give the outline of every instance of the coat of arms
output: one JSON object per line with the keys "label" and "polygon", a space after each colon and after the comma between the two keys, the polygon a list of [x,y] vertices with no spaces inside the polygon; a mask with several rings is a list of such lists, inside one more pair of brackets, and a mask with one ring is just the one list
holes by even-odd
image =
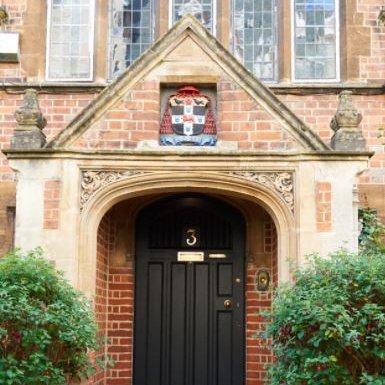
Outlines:
{"label": "coat of arms", "polygon": [[161,124],[160,135],[160,143],[163,145],[216,145],[216,127],[212,111],[210,98],[200,93],[198,89],[192,86],[185,86],[179,88],[176,94],[169,96]]}

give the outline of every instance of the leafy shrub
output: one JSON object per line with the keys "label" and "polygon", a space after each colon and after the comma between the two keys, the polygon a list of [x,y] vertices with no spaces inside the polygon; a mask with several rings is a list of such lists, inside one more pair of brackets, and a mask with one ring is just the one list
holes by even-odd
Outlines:
{"label": "leafy shrub", "polygon": [[269,374],[272,385],[338,385],[385,385],[385,255],[377,250],[373,252],[367,251],[355,254],[342,250],[332,255],[327,259],[316,256],[311,257],[309,266],[294,272],[294,284],[279,288],[273,303],[273,311],[267,315],[270,322],[264,337],[272,340],[272,349],[277,359],[270,368]]}
{"label": "leafy shrub", "polygon": [[359,209],[359,219],[361,226],[361,232],[359,236],[359,244],[361,249],[366,250],[370,249],[373,250],[377,250],[385,253],[385,225],[381,223],[379,219],[375,210],[369,208]]}
{"label": "leafy shrub", "polygon": [[55,385],[67,384],[70,380],[83,378],[92,373],[95,364],[90,359],[88,352],[98,348],[97,335],[97,328],[89,302],[64,279],[61,273],[57,273],[52,265],[42,257],[42,251],[38,249],[26,254],[19,252],[9,254],[0,259],[0,385],[40,385],[44,384]]}

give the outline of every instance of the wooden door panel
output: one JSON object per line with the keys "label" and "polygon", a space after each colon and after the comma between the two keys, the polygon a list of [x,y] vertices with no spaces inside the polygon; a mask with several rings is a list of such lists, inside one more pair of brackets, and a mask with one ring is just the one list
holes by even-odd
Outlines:
{"label": "wooden door panel", "polygon": [[231,297],[233,294],[233,264],[231,263],[218,263],[217,268],[217,280],[218,284],[217,291],[217,295],[221,297]]}
{"label": "wooden door panel", "polygon": [[170,316],[170,352],[169,350],[170,385],[179,385],[185,383],[186,341],[187,334],[186,325],[186,317],[187,313],[186,308],[187,294],[186,290],[187,278],[187,265],[178,263],[178,264],[173,263],[171,270],[171,307],[169,312]]}
{"label": "wooden door panel", "polygon": [[210,303],[210,273],[209,264],[196,264],[191,266],[194,268],[194,294],[193,292],[194,303],[193,346],[193,385],[209,385],[209,366],[210,362],[209,355],[209,347],[210,325],[211,318],[209,313]]}
{"label": "wooden door panel", "polygon": [[[243,285],[244,251],[244,224],[241,216],[225,205],[217,207],[199,198],[187,199],[190,205],[184,205],[182,198],[168,203],[159,205],[144,211],[138,222],[137,243],[134,353],[134,385],[244,385],[244,328],[243,301],[244,289]],[[198,248],[204,255],[204,262],[179,262],[177,258],[178,250],[188,250],[188,244],[183,242],[182,234],[188,226],[199,229],[200,242],[206,249]],[[223,259],[210,258],[211,253],[225,255]],[[190,206],[192,201],[196,204],[201,202],[204,209]],[[233,304],[229,307],[224,306],[224,300],[230,300]]]}
{"label": "wooden door panel", "polygon": [[148,321],[146,351],[147,358],[146,363],[147,384],[156,385],[161,385],[162,363],[162,322],[163,300],[163,274],[164,266],[159,263],[151,263],[148,267],[148,308],[147,312],[148,314],[147,323]]}
{"label": "wooden door panel", "polygon": [[232,326],[233,322],[232,317],[232,311],[218,311],[216,320],[217,324],[216,355],[216,367],[217,369],[215,385],[232,385],[233,378],[232,373],[232,368],[233,364],[232,360],[233,356],[232,349]]}

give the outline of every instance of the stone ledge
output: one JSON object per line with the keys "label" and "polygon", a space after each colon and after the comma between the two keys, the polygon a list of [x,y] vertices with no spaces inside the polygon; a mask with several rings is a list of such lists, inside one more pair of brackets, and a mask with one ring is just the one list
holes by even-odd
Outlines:
{"label": "stone ledge", "polygon": [[[352,91],[353,95],[380,95],[385,94],[385,84],[375,84],[345,83],[306,84],[302,84],[282,82],[276,83],[264,83],[272,92],[278,95],[283,95],[287,94],[300,96],[318,94],[320,93],[333,95],[338,94],[343,90],[348,90]],[[12,83],[5,82],[1,84],[1,89],[6,92],[12,93],[12,89],[16,93],[23,92],[25,89],[30,88],[38,90],[40,94],[52,94],[52,91],[57,90],[61,93],[65,92],[72,93],[99,93],[112,83],[106,82],[44,82],[38,83],[34,82]]]}

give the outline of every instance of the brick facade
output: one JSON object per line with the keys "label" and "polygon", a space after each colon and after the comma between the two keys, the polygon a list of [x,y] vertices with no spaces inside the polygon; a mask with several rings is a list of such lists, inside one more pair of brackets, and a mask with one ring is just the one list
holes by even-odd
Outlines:
{"label": "brick facade", "polygon": [[[341,0],[346,17],[346,26],[342,25],[341,40],[345,39],[341,60],[343,82],[336,84],[306,84],[292,83],[288,80],[290,52],[286,52],[281,61],[286,63],[280,83],[268,85],[281,101],[328,144],[333,134],[329,124],[338,107],[338,93],[346,88],[353,90],[353,101],[363,118],[360,126],[367,143],[367,149],[376,153],[369,161],[369,168],[357,178],[361,199],[367,206],[377,208],[385,217],[385,138],[379,137],[380,129],[385,129],[385,28],[378,25],[377,18],[384,0]],[[88,84],[51,84],[45,82],[44,68],[45,56],[44,48],[46,21],[46,0],[2,0],[10,15],[10,23],[4,27],[6,31],[17,31],[21,33],[21,55],[19,63],[0,63],[0,151],[9,148],[16,124],[14,113],[22,105],[24,89],[30,87],[37,89],[40,108],[47,122],[44,132],[49,142],[67,127],[105,88],[108,83],[105,73],[106,41],[107,31],[98,26],[96,35],[95,70],[95,82]],[[132,380],[135,277],[134,261],[128,257],[122,264],[115,264],[113,256],[117,243],[118,224],[111,213],[106,213],[99,226],[97,236],[95,298],[94,302],[97,321],[106,344],[96,355],[109,354],[116,365],[106,373],[100,371],[89,382],[95,385],[130,385]],[[184,78],[174,74],[172,81],[160,72],[159,78],[150,73],[141,79],[113,105],[112,105],[69,145],[65,150],[92,153],[102,150],[109,152],[138,149],[145,143],[158,142],[162,108],[162,87],[172,87],[184,83]],[[239,153],[246,151],[262,154],[293,153],[304,149],[283,123],[269,112],[264,105],[249,96],[243,88],[223,72],[214,81],[207,72],[201,77],[195,75],[188,78],[188,83],[204,87],[208,84],[216,95],[215,106],[219,143],[231,145]],[[261,265],[255,257],[247,256],[245,297],[246,301],[245,327],[246,331],[246,385],[263,385],[266,372],[265,364],[272,361],[268,346],[256,335],[264,326],[263,312],[271,307],[271,292],[257,292],[256,277]],[[10,168],[6,157],[0,152],[0,255],[9,249],[13,242],[14,210],[16,203],[16,173]],[[59,231],[63,220],[59,208],[65,197],[61,180],[48,179],[43,182],[44,197],[42,197],[43,215],[42,227],[51,232]],[[321,178],[315,186],[316,201],[311,199],[316,230],[323,236],[332,231],[332,187],[330,181]],[[268,263],[263,260],[272,277],[272,287],[278,284],[278,233],[272,221],[265,224],[263,240]],[[100,8],[108,5],[106,0],[100,0]],[[247,161],[241,167],[248,169]],[[358,35],[360,44],[354,40]]]}

